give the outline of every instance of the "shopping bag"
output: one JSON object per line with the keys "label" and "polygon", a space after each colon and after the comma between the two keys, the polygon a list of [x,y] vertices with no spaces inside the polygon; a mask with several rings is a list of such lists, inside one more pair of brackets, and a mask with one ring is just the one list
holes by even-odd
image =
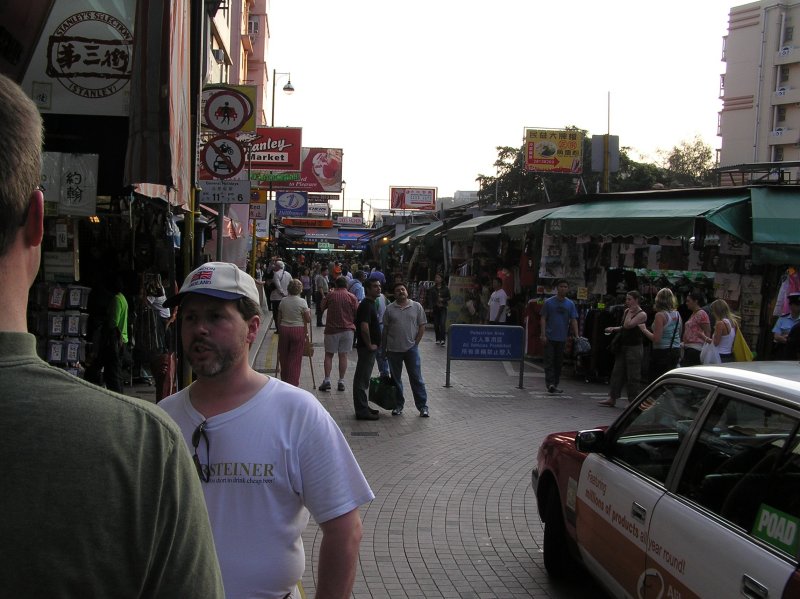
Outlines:
{"label": "shopping bag", "polygon": [[314,357],[314,347],[312,342],[307,335],[304,342],[303,356],[308,357]]}
{"label": "shopping bag", "polygon": [[733,345],[732,352],[734,356],[734,360],[738,362],[751,361],[753,360],[753,354],[748,345],[742,333],[740,327],[736,327],[736,333]]}
{"label": "shopping bag", "polygon": [[399,393],[399,389],[393,379],[389,377],[375,377],[370,379],[368,400],[373,403],[386,410],[394,410],[397,406],[397,398]]}
{"label": "shopping bag", "polygon": [[701,363],[705,365],[717,364],[721,364],[721,359],[717,347],[712,343],[704,343],[700,355]]}
{"label": "shopping bag", "polygon": [[588,339],[584,337],[579,337],[574,338],[573,347],[573,352],[575,355],[588,354],[591,352],[591,345]]}
{"label": "shopping bag", "polygon": [[608,351],[615,354],[622,351],[621,334],[621,329],[614,332],[608,345]]}

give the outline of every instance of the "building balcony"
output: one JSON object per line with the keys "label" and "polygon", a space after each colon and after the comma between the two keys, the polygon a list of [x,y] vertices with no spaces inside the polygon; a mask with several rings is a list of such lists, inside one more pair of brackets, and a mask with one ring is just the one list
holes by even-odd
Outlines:
{"label": "building balcony", "polygon": [[796,63],[800,62],[800,48],[790,45],[785,45],[775,54],[774,65],[782,65]]}
{"label": "building balcony", "polygon": [[772,105],[780,105],[800,102],[800,89],[793,88],[788,85],[781,85],[772,95]]}

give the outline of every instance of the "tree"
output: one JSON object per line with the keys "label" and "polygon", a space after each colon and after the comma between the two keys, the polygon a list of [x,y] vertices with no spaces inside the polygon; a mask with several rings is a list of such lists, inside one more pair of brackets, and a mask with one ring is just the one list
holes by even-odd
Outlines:
{"label": "tree", "polygon": [[698,134],[690,141],[685,140],[667,152],[663,151],[658,152],[662,157],[665,169],[670,179],[671,186],[710,186],[713,182],[711,170],[713,168],[712,151],[711,147],[702,140]]}

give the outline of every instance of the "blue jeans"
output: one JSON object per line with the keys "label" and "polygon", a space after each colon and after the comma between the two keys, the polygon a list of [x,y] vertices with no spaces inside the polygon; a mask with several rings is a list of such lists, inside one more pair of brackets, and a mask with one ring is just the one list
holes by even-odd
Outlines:
{"label": "blue jeans", "polygon": [[421,371],[421,364],[418,346],[414,345],[408,350],[404,352],[397,352],[387,351],[387,356],[392,377],[395,381],[400,391],[400,396],[398,400],[398,409],[404,406],[403,386],[401,380],[403,369],[403,364],[405,364],[416,407],[419,411],[427,406],[427,394]]}
{"label": "blue jeans", "polygon": [[353,396],[354,410],[357,415],[365,415],[369,414],[368,395],[370,379],[375,362],[376,352],[367,348],[357,347],[358,359],[353,380]]}
{"label": "blue jeans", "polygon": [[549,389],[550,386],[559,386],[564,354],[565,342],[561,341],[553,341],[548,339],[544,347],[544,356],[545,386]]}

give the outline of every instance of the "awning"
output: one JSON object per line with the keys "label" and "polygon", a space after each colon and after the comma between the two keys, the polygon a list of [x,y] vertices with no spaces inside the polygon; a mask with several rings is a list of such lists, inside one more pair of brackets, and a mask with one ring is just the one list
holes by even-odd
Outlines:
{"label": "awning", "polygon": [[680,199],[669,199],[611,200],[577,204],[558,208],[545,217],[546,233],[556,235],[597,235],[691,237],[694,232],[695,219],[702,217],[727,232],[747,241],[750,241],[750,219],[749,194],[738,193],[734,196],[703,197]]}
{"label": "awning", "polygon": [[513,218],[513,213],[498,214],[486,215],[472,218],[454,226],[447,231],[447,238],[451,241],[470,241],[478,231],[484,230],[493,226],[498,226]]}
{"label": "awning", "polygon": [[501,234],[502,230],[500,226],[496,226],[498,227],[494,227],[476,232],[474,235],[476,237],[495,237]]}
{"label": "awning", "polygon": [[426,236],[437,231],[442,228],[444,223],[441,221],[436,221],[426,226],[421,229],[415,231],[406,239],[418,239]]}
{"label": "awning", "polygon": [[428,224],[421,225],[413,226],[405,230],[401,233],[392,239],[390,243],[395,244],[402,243],[403,240],[409,237],[412,233],[428,226]]}
{"label": "awning", "polygon": [[526,235],[535,223],[540,221],[555,210],[555,207],[544,209],[536,210],[528,213],[506,224],[501,227],[503,233],[513,240],[517,240],[524,239]]}
{"label": "awning", "polygon": [[752,253],[753,261],[758,264],[800,264],[800,193],[793,189],[777,188],[751,188],[752,221]]}

